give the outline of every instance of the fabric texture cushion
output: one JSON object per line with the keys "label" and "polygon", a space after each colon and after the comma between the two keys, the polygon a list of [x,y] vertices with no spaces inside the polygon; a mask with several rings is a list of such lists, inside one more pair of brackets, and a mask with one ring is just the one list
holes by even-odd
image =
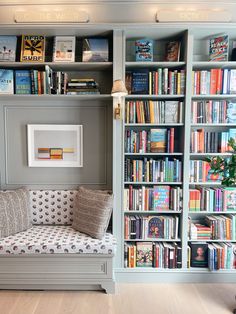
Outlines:
{"label": "fabric texture cushion", "polygon": [[94,238],[102,239],[107,229],[111,215],[113,206],[113,195],[108,191],[92,190],[80,187],[77,194],[75,201],[74,214],[72,226],[75,229],[79,231],[89,235]]}
{"label": "fabric texture cushion", "polygon": [[112,234],[106,233],[102,240],[94,239],[89,236],[75,230],[70,226],[62,226],[34,225],[32,228],[4,238],[0,240],[0,255],[6,255],[11,254],[15,255],[34,254],[63,254],[67,253],[84,254],[115,254],[116,246],[116,241]]}
{"label": "fabric texture cushion", "polygon": [[30,197],[29,196],[29,190],[22,188],[12,191],[0,191],[0,238],[6,237],[10,235],[16,234],[18,232],[26,230],[32,226],[31,222],[31,218],[29,202]]}

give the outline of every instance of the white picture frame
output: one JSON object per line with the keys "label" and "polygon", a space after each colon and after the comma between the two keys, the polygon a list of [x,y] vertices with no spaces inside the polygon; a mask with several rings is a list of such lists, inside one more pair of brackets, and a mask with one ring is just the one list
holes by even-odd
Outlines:
{"label": "white picture frame", "polygon": [[67,125],[45,124],[27,124],[28,158],[28,167],[83,167],[83,125]]}

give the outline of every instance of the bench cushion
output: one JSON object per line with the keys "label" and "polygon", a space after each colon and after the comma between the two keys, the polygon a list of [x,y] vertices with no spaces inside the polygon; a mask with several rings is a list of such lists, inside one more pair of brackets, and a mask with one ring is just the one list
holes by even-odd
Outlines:
{"label": "bench cushion", "polygon": [[0,239],[0,255],[13,254],[17,255],[20,254],[33,254],[58,253],[103,254],[114,254],[115,246],[116,242],[112,234],[106,233],[104,237],[100,240],[92,238],[84,234],[74,230],[71,226],[56,226],[36,225],[27,230],[5,238]]}

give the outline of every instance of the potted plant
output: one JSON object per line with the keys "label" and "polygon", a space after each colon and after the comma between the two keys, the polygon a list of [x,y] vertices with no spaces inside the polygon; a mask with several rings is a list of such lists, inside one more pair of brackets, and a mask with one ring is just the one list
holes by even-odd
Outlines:
{"label": "potted plant", "polygon": [[212,170],[214,174],[218,174],[222,176],[222,185],[229,187],[230,186],[236,186],[236,143],[235,139],[231,138],[230,138],[228,142],[228,146],[232,148],[232,154],[228,157],[215,156],[211,158],[207,157],[205,160],[209,162],[211,169]]}

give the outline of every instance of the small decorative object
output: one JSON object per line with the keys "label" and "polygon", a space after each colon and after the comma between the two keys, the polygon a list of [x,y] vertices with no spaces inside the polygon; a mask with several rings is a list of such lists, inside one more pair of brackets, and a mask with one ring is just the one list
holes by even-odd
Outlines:
{"label": "small decorative object", "polygon": [[219,156],[215,156],[211,158],[206,158],[206,161],[208,161],[212,170],[214,174],[223,176],[222,177],[222,185],[227,186],[235,186],[236,184],[236,143],[235,139],[231,137],[228,142],[228,146],[231,148],[230,150],[232,153],[231,157],[223,158]]}
{"label": "small decorative object", "polygon": [[83,148],[82,125],[27,125],[28,137],[28,167],[83,167]]}
{"label": "small decorative object", "polygon": [[149,39],[141,39],[135,41],[135,47],[136,61],[153,61],[153,40]]}
{"label": "small decorative object", "polygon": [[113,97],[117,97],[118,99],[118,103],[116,108],[115,109],[114,115],[115,119],[121,119],[121,105],[120,107],[121,97],[122,97],[126,96],[128,93],[124,83],[121,79],[119,79],[114,81],[112,89],[111,94]]}
{"label": "small decorative object", "polygon": [[210,38],[209,45],[209,61],[228,61],[229,40],[229,36],[227,35],[223,35],[219,36]]}
{"label": "small decorative object", "polygon": [[45,52],[45,36],[37,35],[22,35],[21,52],[21,56],[20,61],[25,62],[44,62]]}

